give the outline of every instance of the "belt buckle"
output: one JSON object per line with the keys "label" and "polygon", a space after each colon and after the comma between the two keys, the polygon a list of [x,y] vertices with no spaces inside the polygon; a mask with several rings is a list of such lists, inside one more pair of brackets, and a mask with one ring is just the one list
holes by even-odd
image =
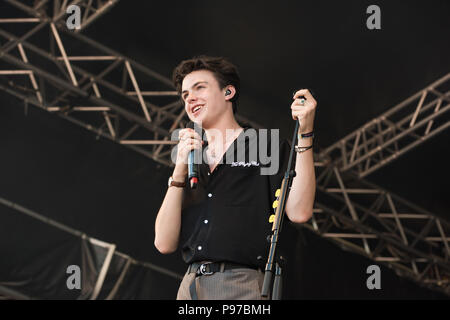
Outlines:
{"label": "belt buckle", "polygon": [[201,275],[211,275],[215,272],[206,272],[206,266],[212,263],[213,262],[209,262],[201,264],[199,268],[197,274],[199,271]]}

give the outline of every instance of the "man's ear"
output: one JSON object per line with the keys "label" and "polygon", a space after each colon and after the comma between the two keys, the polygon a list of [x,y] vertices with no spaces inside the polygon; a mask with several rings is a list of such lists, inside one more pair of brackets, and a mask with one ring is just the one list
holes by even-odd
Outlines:
{"label": "man's ear", "polygon": [[230,85],[225,88],[225,94],[224,92],[225,98],[226,100],[230,100],[235,96],[236,90],[234,86]]}

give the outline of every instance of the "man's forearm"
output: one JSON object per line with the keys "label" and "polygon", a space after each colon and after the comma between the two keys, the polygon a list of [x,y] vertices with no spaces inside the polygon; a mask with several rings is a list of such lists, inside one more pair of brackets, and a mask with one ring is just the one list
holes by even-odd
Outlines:
{"label": "man's forearm", "polygon": [[155,247],[162,253],[169,253],[173,252],[177,249],[181,227],[181,209],[183,193],[183,188],[173,187],[169,187],[167,191],[163,202],[157,216],[155,224]]}
{"label": "man's forearm", "polygon": [[[294,222],[301,223],[306,222],[311,217],[314,203],[316,183],[315,179],[315,175],[313,153],[313,148],[297,154],[295,166],[296,176],[294,177],[288,199],[286,205],[286,213],[289,219]],[[303,139],[301,146],[312,145],[312,138],[308,143],[307,139]]]}

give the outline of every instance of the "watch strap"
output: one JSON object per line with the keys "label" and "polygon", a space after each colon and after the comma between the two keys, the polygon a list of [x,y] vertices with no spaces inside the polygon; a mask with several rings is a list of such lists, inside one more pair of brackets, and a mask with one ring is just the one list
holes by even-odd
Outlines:
{"label": "watch strap", "polygon": [[174,181],[172,177],[170,177],[171,179],[170,178],[170,183],[169,187],[173,186],[178,187],[185,187],[186,185],[186,183],[184,182],[180,182]]}

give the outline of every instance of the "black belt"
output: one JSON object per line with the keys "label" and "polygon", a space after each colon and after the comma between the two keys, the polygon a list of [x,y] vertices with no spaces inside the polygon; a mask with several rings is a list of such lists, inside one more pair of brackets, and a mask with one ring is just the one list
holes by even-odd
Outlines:
{"label": "black belt", "polygon": [[194,263],[190,264],[188,269],[188,273],[196,273],[195,277],[189,287],[190,294],[192,300],[199,300],[196,292],[196,278],[200,276],[211,275],[217,272],[223,272],[227,270],[237,269],[239,268],[243,268],[258,269],[256,268],[234,263],[226,262],[207,262],[203,263]]}

